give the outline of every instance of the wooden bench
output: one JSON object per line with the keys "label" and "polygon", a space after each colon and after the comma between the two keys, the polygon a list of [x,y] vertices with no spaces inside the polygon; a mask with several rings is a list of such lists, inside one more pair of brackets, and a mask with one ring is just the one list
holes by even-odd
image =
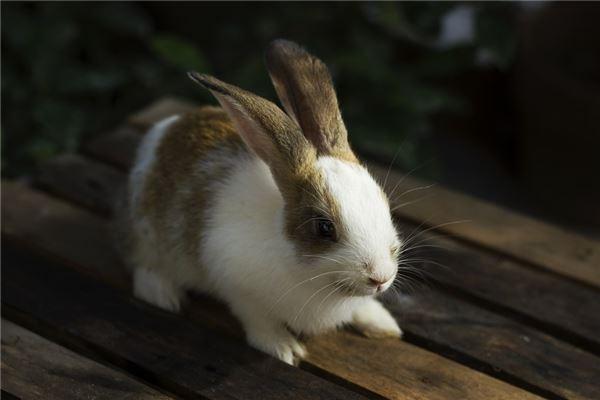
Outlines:
{"label": "wooden bench", "polygon": [[83,147],[82,153],[59,156],[43,166],[32,184],[2,181],[2,395],[8,398],[36,399],[125,398],[282,399],[345,399],[360,398],[433,399],[600,398],[600,243],[441,187],[433,186],[370,162],[369,169],[397,195],[395,215],[405,235],[421,234],[422,245],[411,253],[427,277],[428,285],[415,289],[413,295],[398,302],[390,295],[389,305],[406,333],[404,340],[371,340],[347,330],[307,339],[310,357],[297,368],[290,367],[245,345],[241,327],[221,303],[196,295],[181,316],[167,313],[130,297],[130,282],[111,245],[109,220],[112,198],[124,182],[136,146],[146,128],[165,116],[186,111],[192,106],[176,99],[164,99],[135,115],[115,131],[102,135]]}

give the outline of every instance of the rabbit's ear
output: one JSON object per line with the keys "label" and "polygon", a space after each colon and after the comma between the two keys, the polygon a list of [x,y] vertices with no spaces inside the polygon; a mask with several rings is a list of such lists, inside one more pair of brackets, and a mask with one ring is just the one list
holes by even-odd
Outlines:
{"label": "rabbit's ear", "polygon": [[278,107],[270,101],[210,76],[191,71],[188,76],[194,81],[211,91],[232,120],[245,143],[262,159],[269,165],[274,174],[282,178],[281,174],[291,172],[310,161],[311,154],[315,158],[314,151],[295,123]]}
{"label": "rabbit's ear", "polygon": [[279,39],[272,42],[266,50],[266,62],[269,73],[277,93],[287,113],[294,118],[307,138],[315,147],[320,154],[334,156],[353,161],[357,160],[348,145],[347,132],[339,108],[337,98],[329,71],[323,62],[310,54],[294,42]]}

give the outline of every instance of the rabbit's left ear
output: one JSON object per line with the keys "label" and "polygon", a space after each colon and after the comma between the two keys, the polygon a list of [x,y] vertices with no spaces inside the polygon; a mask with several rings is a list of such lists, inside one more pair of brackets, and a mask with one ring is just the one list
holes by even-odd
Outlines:
{"label": "rabbit's left ear", "polygon": [[294,42],[279,39],[272,42],[266,50],[266,62],[269,73],[277,93],[286,111],[299,125],[304,135],[317,150],[319,154],[332,156],[355,162],[356,158],[350,148],[347,137],[347,131],[343,122],[331,76],[325,64],[320,60],[307,52]]}
{"label": "rabbit's left ear", "polygon": [[291,176],[303,170],[316,159],[316,152],[302,133],[300,129],[284,111],[270,101],[232,85],[228,84],[208,75],[190,72],[189,76],[192,80],[211,91],[236,126],[237,131],[248,147],[258,155],[270,168],[272,173],[280,188],[290,184]]}

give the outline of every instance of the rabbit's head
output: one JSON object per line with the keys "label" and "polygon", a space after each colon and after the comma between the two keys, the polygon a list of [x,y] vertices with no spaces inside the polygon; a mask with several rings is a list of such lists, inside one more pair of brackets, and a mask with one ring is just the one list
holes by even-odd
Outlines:
{"label": "rabbit's head", "polygon": [[276,40],[270,44],[266,54],[267,68],[286,113],[270,101],[206,75],[190,72],[192,79],[211,91],[229,115],[247,146],[267,164],[284,200],[284,235],[292,242],[296,250],[299,268],[311,268],[316,273],[329,274],[331,281],[339,281],[340,292],[358,296],[371,295],[384,291],[392,285],[397,272],[397,264],[401,243],[393,222],[386,194],[360,163],[350,147],[330,74],[325,64],[294,43],[284,40]]}

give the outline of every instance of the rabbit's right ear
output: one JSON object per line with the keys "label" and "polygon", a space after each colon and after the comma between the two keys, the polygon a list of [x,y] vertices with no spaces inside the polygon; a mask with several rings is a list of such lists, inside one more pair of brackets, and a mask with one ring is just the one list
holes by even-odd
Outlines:
{"label": "rabbit's right ear", "polygon": [[272,41],[267,49],[265,57],[268,71],[277,93],[286,111],[299,124],[303,133],[320,154],[338,157],[351,161],[356,161],[355,157],[349,146],[346,129],[339,108],[337,98],[329,70],[321,60],[310,54],[297,44],[287,40],[280,39]]}
{"label": "rabbit's right ear", "polygon": [[211,76],[193,72],[187,74],[192,80],[211,91],[232,120],[245,143],[269,166],[278,184],[285,184],[286,176],[312,162],[317,155],[300,131],[299,127],[278,107],[270,101],[219,80]]}

